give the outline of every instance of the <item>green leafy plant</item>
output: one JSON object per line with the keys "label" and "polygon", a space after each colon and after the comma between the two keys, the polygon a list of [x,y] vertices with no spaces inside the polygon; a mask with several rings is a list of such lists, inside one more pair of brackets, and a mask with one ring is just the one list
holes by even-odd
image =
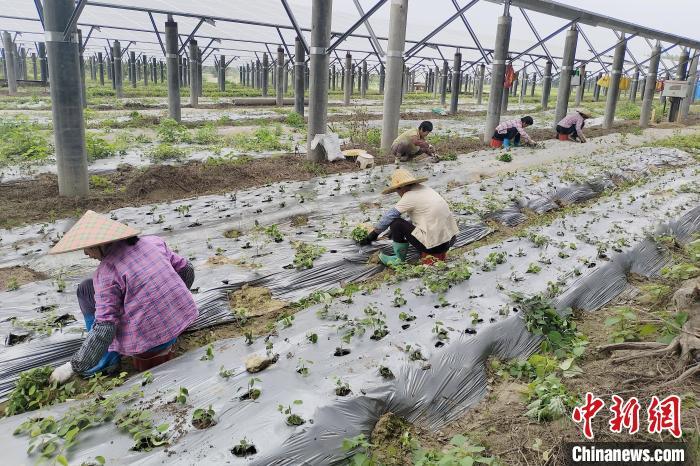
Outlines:
{"label": "green leafy plant", "polygon": [[604,323],[606,327],[612,327],[610,337],[610,341],[616,343],[621,343],[627,341],[639,341],[639,333],[637,327],[637,316],[635,312],[628,307],[619,307],[614,309],[614,315],[605,319]]}
{"label": "green leafy plant", "polygon": [[198,408],[194,410],[192,417],[192,424],[195,428],[200,429],[205,429],[217,424],[214,418],[215,412],[210,404],[206,409],[202,408]]}
{"label": "green leafy plant", "polygon": [[308,333],[306,336],[307,341],[308,341],[313,344],[317,343],[318,341],[318,335],[315,333]]}
{"label": "green leafy plant", "polygon": [[256,400],[262,395],[262,390],[256,386],[256,382],[261,382],[261,379],[254,377],[249,379],[246,392],[241,396],[241,400],[245,400],[249,399],[252,400]]}
{"label": "green leafy plant", "polygon": [[53,370],[50,366],[43,366],[23,372],[21,373],[14,389],[10,395],[5,408],[5,415],[10,416],[38,409],[57,402],[62,402],[72,397],[76,391],[74,382],[69,382],[63,385],[49,382],[49,378]]}
{"label": "green leafy plant", "polygon": [[191,138],[188,130],[185,126],[170,118],[167,118],[162,120],[156,129],[158,140],[162,143],[171,144],[191,142]]}
{"label": "green leafy plant", "polygon": [[49,157],[53,152],[53,147],[49,144],[48,139],[45,133],[38,130],[37,125],[29,122],[27,118],[17,118],[12,120],[6,119],[0,119],[0,166],[16,163],[37,162],[42,161]]}
{"label": "green leafy plant", "polygon": [[341,396],[341,397],[349,395],[351,392],[350,388],[348,383],[337,377],[336,378],[336,385],[335,392],[337,396]]}
{"label": "green leafy plant", "polygon": [[684,262],[685,263],[676,264],[669,267],[665,267],[661,269],[661,275],[666,278],[673,280],[687,280],[696,277],[700,275],[700,267],[694,265],[690,263]]}
{"label": "green leafy plant", "polygon": [[[285,418],[286,423],[291,426],[298,426],[303,425],[306,421],[300,416],[294,413],[293,413],[291,405],[286,406],[278,405],[278,410]],[[293,403],[295,405],[300,405],[303,403],[302,400],[294,400]]]}
{"label": "green leafy plant", "polygon": [[406,304],[407,302],[400,288],[396,288],[394,291],[393,306],[396,307],[400,307]]}
{"label": "green leafy plant", "polygon": [[257,450],[254,444],[250,443],[246,438],[240,440],[238,445],[234,446],[231,450],[232,454],[238,457],[244,457],[256,454]]}
{"label": "green leafy plant", "polygon": [[508,152],[504,152],[497,156],[497,160],[501,161],[502,162],[512,162],[512,155]]}
{"label": "green leafy plant", "polygon": [[295,254],[293,262],[294,267],[298,270],[305,270],[313,267],[313,262],[328,250],[324,247],[298,241],[293,243],[293,246],[295,250]]}
{"label": "green leafy plant", "polygon": [[470,466],[474,464],[482,464],[491,465],[496,464],[496,458],[484,455],[485,447],[473,444],[464,435],[456,435],[450,441],[450,445],[442,450],[430,449],[418,449],[413,456],[413,462],[414,466],[457,466],[463,465]]}
{"label": "green leafy plant", "polygon": [[355,452],[349,460],[349,466],[378,466],[371,458],[370,450],[375,447],[371,443],[370,444],[363,433],[355,437],[343,439],[342,446],[343,451],[348,452],[346,453]]}
{"label": "green leafy plant", "polygon": [[299,128],[303,128],[305,125],[305,121],[303,116],[295,112],[290,112],[285,119],[285,124],[292,127]]}
{"label": "green leafy plant", "polygon": [[535,263],[530,263],[527,270],[526,269],[526,273],[530,273],[535,274],[539,273],[542,269],[540,266]]}
{"label": "green leafy plant", "polygon": [[175,398],[175,401],[181,404],[186,404],[189,394],[188,389],[184,387],[179,387],[178,393]]}
{"label": "green leafy plant", "polygon": [[179,160],[183,158],[187,153],[185,149],[178,147],[168,143],[161,143],[156,146],[150,150],[147,154],[150,159],[155,163],[168,160]]}
{"label": "green leafy plant", "polygon": [[10,277],[7,281],[5,287],[6,285],[6,291],[14,291],[19,289],[20,287],[18,280],[16,277]]}
{"label": "green leafy plant", "polygon": [[527,388],[526,395],[528,403],[526,415],[531,418],[539,422],[555,420],[565,416],[569,410],[573,407],[576,401],[575,397],[571,395],[558,377],[554,373],[542,378],[538,378],[529,384]]}
{"label": "green leafy plant", "polygon": [[222,365],[219,370],[219,376],[227,380],[235,374],[235,370],[231,369],[227,369]]}
{"label": "green leafy plant", "polygon": [[165,433],[169,428],[168,424],[162,424],[155,426],[151,418],[151,414],[149,411],[140,409],[129,409],[119,414],[115,419],[115,423],[120,430],[127,431],[132,437],[135,443],[131,450],[138,451],[150,451],[154,448],[168,443]]}
{"label": "green leafy plant", "polygon": [[296,372],[305,377],[308,376],[309,372],[309,367],[308,369],[307,364],[313,364],[313,362],[308,360],[305,360],[301,358],[299,358],[296,370]]}
{"label": "green leafy plant", "polygon": [[88,160],[95,160],[110,157],[117,155],[117,151],[114,145],[109,142],[105,139],[100,137],[94,133],[86,132],[85,137],[86,148]]}
{"label": "green leafy plant", "polygon": [[283,241],[284,237],[278,226],[275,224],[273,224],[269,226],[264,228],[264,230],[265,234],[272,238],[274,242],[279,243]]}
{"label": "green leafy plant", "polygon": [[209,361],[214,359],[214,352],[212,344],[210,344],[212,343],[208,344],[204,355],[199,359],[202,361]]}
{"label": "green leafy plant", "polygon": [[144,386],[148,384],[152,383],[153,379],[153,374],[149,371],[147,371],[142,374],[142,380],[141,385]]}
{"label": "green leafy plant", "polygon": [[358,243],[364,240],[365,240],[369,233],[366,228],[360,225],[361,226],[357,226],[351,231],[350,236],[351,239]]}

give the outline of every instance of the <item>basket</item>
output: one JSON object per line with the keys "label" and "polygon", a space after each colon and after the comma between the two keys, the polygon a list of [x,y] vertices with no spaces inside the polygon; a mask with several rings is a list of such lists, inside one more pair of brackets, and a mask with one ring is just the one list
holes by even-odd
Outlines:
{"label": "basket", "polygon": [[494,138],[492,138],[490,143],[490,147],[494,148],[498,148],[502,147],[503,142],[501,140]]}
{"label": "basket", "polygon": [[558,133],[558,139],[561,141],[568,141],[569,139],[569,135],[561,133]]}
{"label": "basket", "polygon": [[135,369],[141,372],[150,369],[168,361],[174,357],[174,344],[164,349],[156,352],[146,352],[131,356],[133,365]]}

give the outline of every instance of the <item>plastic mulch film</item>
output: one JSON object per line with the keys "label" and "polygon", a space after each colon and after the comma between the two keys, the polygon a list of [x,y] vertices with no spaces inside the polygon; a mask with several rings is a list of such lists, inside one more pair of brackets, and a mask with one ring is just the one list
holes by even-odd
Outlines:
{"label": "plastic mulch film", "polygon": [[[368,278],[384,268],[380,265],[367,264],[367,259],[379,246],[360,248],[347,239],[322,236],[326,232],[338,231],[338,224],[323,206],[331,204],[349,216],[348,224],[380,215],[382,208],[376,200],[393,202],[391,197],[375,195],[381,179],[376,170],[360,174],[346,174],[331,179],[306,182],[283,182],[263,188],[221,196],[211,196],[185,201],[181,204],[119,209],[111,214],[116,218],[141,227],[148,233],[158,233],[158,227],[171,246],[192,260],[215,249],[217,253],[203,264],[195,262],[198,288],[212,288],[195,296],[201,314],[189,330],[196,330],[236,320],[228,305],[228,294],[246,285],[268,288],[275,298],[293,301],[318,290],[326,290]],[[513,227],[525,221],[527,210],[543,213],[571,203],[582,202],[623,180],[633,180],[645,175],[651,167],[669,166],[681,167],[692,158],[680,151],[656,148],[622,152],[609,157],[603,175],[593,176],[585,170],[567,176],[548,174],[534,184],[521,174],[514,174],[492,184],[488,181],[475,185],[466,185],[462,192],[449,188],[453,174],[437,167],[430,182],[458,207],[466,199],[483,199],[484,217]],[[0,335],[6,343],[20,342],[9,348],[0,347],[0,400],[8,395],[21,371],[44,364],[57,365],[67,360],[75,349],[64,342],[71,341],[73,346],[82,340],[82,320],[73,293],[55,293],[50,282],[32,284],[10,296],[0,310]],[[3,249],[10,259],[18,254],[40,262],[54,261],[52,267],[65,270],[72,289],[86,273],[73,266],[65,256],[47,257],[42,254],[55,231],[65,231],[70,225],[64,220],[51,225],[23,227],[13,231]],[[56,313],[73,315],[76,321],[48,337],[33,335],[10,324],[13,317],[46,316],[46,308],[55,308]],[[264,225],[284,219],[304,217],[308,223],[295,228],[281,227],[280,231],[289,237],[289,242],[267,246],[260,238],[266,235],[262,230],[244,233],[251,216]],[[298,240],[323,245],[328,252],[310,269],[300,271],[279,266],[292,261],[294,250],[288,246]],[[476,215],[461,215],[457,247],[479,240],[492,231]],[[258,261],[262,268],[255,270],[211,266],[211,259],[233,262]],[[508,192],[513,201],[510,207],[488,213],[492,202],[500,192]],[[230,226],[238,227],[242,236],[233,240],[221,238]],[[31,355],[34,366],[16,363],[23,355]],[[229,255],[231,244],[239,245],[241,253]],[[243,255],[245,250],[257,251],[252,257]],[[22,247],[11,250],[12,239]],[[632,153],[635,157],[633,164],[626,161]],[[410,258],[415,260],[417,253],[411,249]],[[567,180],[585,180],[570,185]],[[36,296],[30,304],[26,296]],[[212,289],[218,279],[220,285]],[[38,250],[35,245],[44,243]]]}
{"label": "plastic mulch film", "polygon": [[[349,456],[341,450],[342,440],[363,433],[368,435],[381,414],[391,411],[425,428],[436,429],[462,415],[487,392],[483,363],[491,356],[507,359],[525,357],[537,348],[538,340],[524,330],[524,321],[509,295],[513,292],[532,294],[552,292],[552,283],[559,287],[558,309],[576,300],[589,309],[603,304],[615,296],[598,276],[624,276],[628,270],[655,272],[663,259],[647,252],[647,240],[658,231],[678,232],[678,236],[689,237],[698,228],[700,212],[697,193],[679,190],[684,183],[698,179],[692,168],[682,168],[674,172],[660,174],[644,184],[592,204],[586,209],[529,230],[524,235],[474,249],[442,268],[426,268],[420,276],[382,285],[376,291],[354,294],[352,298],[319,303],[295,314],[293,321],[280,321],[269,337],[256,339],[249,346],[242,337],[214,342],[214,360],[202,360],[203,347],[153,369],[153,382],[143,387],[144,397],[130,407],[151,412],[156,423],[168,422],[170,446],[146,452],[130,451],[133,441],[128,435],[115,435],[115,426],[109,422],[86,431],[69,453],[69,461],[78,463],[102,454],[109,464],[190,464],[194,462],[267,465],[330,465]],[[68,403],[1,420],[0,433],[9,465],[33,461],[25,455],[27,438],[10,434],[22,421],[32,416],[60,415],[76,403]],[[254,376],[245,372],[244,362],[249,355],[264,355],[267,350],[279,355],[277,362]],[[191,427],[192,409],[212,405],[217,424],[203,431]],[[257,454],[244,460],[229,451],[244,438],[256,446]],[[297,428],[287,425],[277,405],[288,407],[306,422]],[[443,289],[444,280],[459,275],[461,264],[468,264],[472,277]],[[242,400],[252,376],[262,395],[256,400]],[[190,394],[185,406],[172,402],[180,386],[188,388]],[[681,220],[657,231],[660,217]],[[339,384],[347,384],[351,393],[344,397],[335,393]],[[536,274],[526,272],[532,263],[547,265]],[[234,373],[227,379],[218,374],[221,365]],[[380,367],[388,368],[394,379],[382,377]],[[124,387],[141,384],[137,376]],[[659,192],[670,192],[674,196],[653,196]],[[602,256],[601,243],[611,248]]]}

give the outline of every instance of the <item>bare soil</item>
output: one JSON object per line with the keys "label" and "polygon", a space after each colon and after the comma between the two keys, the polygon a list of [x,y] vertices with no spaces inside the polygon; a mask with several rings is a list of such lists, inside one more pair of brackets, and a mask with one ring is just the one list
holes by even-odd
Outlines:
{"label": "bare soil", "polygon": [[[92,189],[88,197],[83,199],[63,197],[59,196],[57,177],[52,174],[44,174],[35,179],[0,184],[0,228],[8,228],[28,223],[51,221],[57,218],[76,216],[88,209],[103,212],[118,208],[181,199],[186,197],[229,192],[277,182],[306,180],[323,173],[334,174],[360,170],[357,166],[349,161],[315,164],[305,161],[302,157],[291,155],[283,155],[274,157],[255,159],[245,163],[206,164],[199,161],[192,161],[180,166],[155,165],[140,169],[125,165],[114,172],[103,174],[114,186],[114,190],[109,192]],[[384,159],[378,158],[378,163],[386,163]]]}
{"label": "bare soil", "polygon": [[36,281],[43,280],[47,278],[46,274],[33,270],[26,266],[12,266],[14,267],[0,268],[0,291],[4,291],[8,289],[8,284],[14,286],[19,286]]}

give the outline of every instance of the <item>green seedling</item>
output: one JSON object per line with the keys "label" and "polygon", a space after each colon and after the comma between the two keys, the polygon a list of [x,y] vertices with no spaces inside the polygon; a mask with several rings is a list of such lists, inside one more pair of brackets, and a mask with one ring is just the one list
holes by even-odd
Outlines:
{"label": "green seedling", "polygon": [[307,341],[308,341],[313,344],[316,344],[318,341],[318,335],[315,333],[308,333],[306,336]]}
{"label": "green seedling", "polygon": [[179,389],[178,393],[175,398],[175,401],[181,404],[186,404],[188,397],[189,393],[187,388],[183,387],[179,387]]}
{"label": "green seedling", "polygon": [[343,397],[349,395],[351,392],[350,388],[348,383],[337,377],[335,378],[336,382],[336,385],[335,392],[337,396],[339,396]]}
{"label": "green seedling", "polygon": [[[292,408],[291,405],[286,406],[278,405],[278,410],[285,418],[285,422],[290,426],[298,426],[303,425],[306,421],[300,416],[292,412]],[[303,403],[302,400],[294,400],[293,403],[295,405],[300,405]]]}
{"label": "green seedling", "polygon": [[400,307],[406,304],[408,302],[407,301],[404,297],[401,289],[397,287],[394,291],[393,306],[396,307]]}
{"label": "green seedling", "polygon": [[213,360],[214,358],[214,352],[212,344],[211,343],[207,346],[205,354],[199,359],[202,361],[206,361]]}
{"label": "green seedling", "polygon": [[313,364],[313,362],[308,360],[305,360],[301,358],[299,358],[297,368],[296,367],[296,372],[305,377],[308,376],[309,372],[309,367],[308,369],[307,364]]}
{"label": "green seedling", "polygon": [[210,427],[216,424],[216,421],[214,420],[215,412],[210,404],[207,409],[199,408],[195,409],[192,416],[192,424],[195,428],[200,429],[205,429]]}
{"label": "green seedling", "polygon": [[219,376],[227,380],[235,374],[235,370],[231,369],[227,369],[222,365],[219,370]]}
{"label": "green seedling", "polygon": [[540,272],[542,269],[540,266],[535,263],[530,263],[527,270],[526,269],[526,273],[536,274]]}

